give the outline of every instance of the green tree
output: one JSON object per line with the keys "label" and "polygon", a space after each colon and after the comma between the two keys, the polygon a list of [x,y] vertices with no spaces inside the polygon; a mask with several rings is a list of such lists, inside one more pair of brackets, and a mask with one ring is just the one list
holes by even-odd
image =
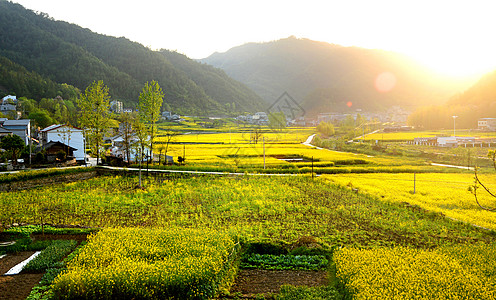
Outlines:
{"label": "green tree", "polygon": [[331,124],[333,123],[328,123],[324,121],[325,122],[320,122],[317,126],[317,131],[321,133],[326,136],[331,136],[335,134],[335,130],[333,125]]}
{"label": "green tree", "polygon": [[277,112],[273,113],[269,113],[268,117],[269,121],[269,127],[273,129],[276,129],[281,130],[285,128],[286,128],[286,118],[283,112]]}
{"label": "green tree", "polygon": [[131,154],[130,154],[133,138],[134,131],[133,126],[134,119],[137,117],[135,112],[131,113],[126,112],[126,113],[121,114],[120,119],[122,126],[122,134],[123,142],[124,158],[128,163],[129,164],[131,160]]}
{"label": "green tree", "polygon": [[43,128],[47,127],[55,123],[55,120],[52,119],[47,111],[43,109],[42,109],[35,112],[33,112],[29,113],[28,118],[32,120],[33,120],[35,125],[40,127]]}
{"label": "green tree", "polygon": [[150,83],[146,82],[139,97],[138,109],[140,118],[146,125],[149,136],[150,150],[150,156],[153,161],[153,145],[156,134],[156,127],[155,123],[159,120],[160,116],[160,110],[163,103],[163,99],[164,95],[160,86],[155,80]]}
{"label": "green tree", "polygon": [[3,136],[0,142],[0,148],[4,149],[5,150],[9,153],[12,160],[13,165],[17,164],[17,157],[19,153],[23,150],[25,146],[24,142],[22,138],[16,135],[12,134],[12,135]]}
{"label": "green tree", "polygon": [[101,81],[91,83],[86,89],[85,92],[81,94],[77,102],[80,109],[79,123],[84,127],[87,138],[90,142],[91,146],[95,150],[97,158],[97,164],[99,163],[100,153],[103,143],[104,134],[105,134],[109,126],[111,114],[109,109],[110,105],[110,99],[108,87]]}

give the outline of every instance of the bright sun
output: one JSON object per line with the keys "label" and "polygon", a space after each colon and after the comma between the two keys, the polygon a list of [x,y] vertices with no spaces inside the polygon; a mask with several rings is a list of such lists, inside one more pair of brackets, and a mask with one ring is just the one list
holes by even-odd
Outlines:
{"label": "bright sun", "polygon": [[421,53],[423,52],[409,54],[421,63],[435,71],[443,75],[454,77],[469,77],[480,76],[489,72],[496,70],[496,56],[492,50],[484,49],[475,49],[468,47],[464,48],[456,49],[446,49],[435,51],[433,48],[433,51],[428,53]]}

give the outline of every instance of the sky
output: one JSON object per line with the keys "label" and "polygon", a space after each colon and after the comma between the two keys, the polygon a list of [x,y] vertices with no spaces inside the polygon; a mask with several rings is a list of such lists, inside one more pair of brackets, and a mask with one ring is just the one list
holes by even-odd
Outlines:
{"label": "sky", "polygon": [[29,9],[46,13],[53,18],[76,24],[98,33],[119,37],[123,36],[151,48],[175,50],[192,58],[204,58],[215,52],[224,52],[233,47],[249,42],[267,42],[291,36],[342,45],[394,51],[408,55],[439,73],[456,77],[478,76],[496,69],[496,41],[494,37],[496,1],[478,0],[459,1],[455,0],[353,0],[303,1],[255,0],[247,1],[225,0],[164,0],[117,1],[113,0],[12,0]]}

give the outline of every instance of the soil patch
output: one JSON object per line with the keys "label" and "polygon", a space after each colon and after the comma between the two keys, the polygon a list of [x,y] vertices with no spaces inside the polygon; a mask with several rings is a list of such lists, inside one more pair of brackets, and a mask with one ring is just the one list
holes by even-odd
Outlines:
{"label": "soil patch", "polygon": [[2,184],[0,186],[0,191],[14,191],[34,188],[59,183],[65,183],[78,181],[85,180],[98,176],[97,171],[89,171],[87,172],[83,172],[77,173],[56,175],[47,177],[25,180]]}
{"label": "soil patch", "polygon": [[231,289],[231,294],[238,293],[242,294],[244,298],[250,298],[254,297],[258,294],[270,295],[279,292],[282,285],[289,284],[297,286],[309,286],[311,287],[327,285],[328,284],[327,273],[326,271],[315,271],[293,270],[261,270],[255,269],[253,270],[240,270],[233,286]]}
{"label": "soil patch", "polygon": [[[7,254],[7,256],[0,259],[0,300],[24,300],[30,293],[33,287],[41,280],[43,273],[39,274],[33,274],[21,272],[19,275],[5,276],[2,275],[19,263],[23,261],[32,255],[35,251],[24,251],[26,252],[12,253]],[[34,240],[76,240],[79,244],[87,239],[87,234],[72,234],[74,235],[66,234],[32,234],[31,237]]]}
{"label": "soil patch", "polygon": [[74,240],[78,242],[79,245],[82,241],[87,241],[87,234],[35,234],[31,234],[31,237],[33,241],[42,240]]}
{"label": "soil patch", "polygon": [[[13,267],[28,258],[33,254],[36,253],[33,251],[23,251],[25,252],[14,253],[10,253],[6,256],[1,259],[0,260],[0,276],[1,276],[11,269]],[[0,285],[0,290],[4,290]]]}
{"label": "soil patch", "polygon": [[[38,284],[44,274],[22,274],[8,276],[0,275],[0,300],[22,300],[26,299],[29,295],[33,287]],[[1,260],[3,260],[7,257],[5,257]]]}

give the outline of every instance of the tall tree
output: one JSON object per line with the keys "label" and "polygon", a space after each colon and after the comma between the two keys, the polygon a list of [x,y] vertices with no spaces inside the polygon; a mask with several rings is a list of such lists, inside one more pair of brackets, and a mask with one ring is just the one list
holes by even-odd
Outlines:
{"label": "tall tree", "polygon": [[145,149],[149,142],[149,138],[148,131],[145,124],[139,115],[133,115],[131,119],[133,131],[137,142],[135,143],[136,151],[136,158],[139,162],[139,187],[142,188],[142,163],[145,151]]}
{"label": "tall tree", "polygon": [[163,99],[164,95],[160,86],[157,81],[152,81],[151,83],[147,82],[143,88],[141,93],[139,97],[139,101],[138,108],[140,117],[146,124],[149,135],[150,149],[150,156],[153,161],[153,145],[156,134],[156,127],[155,123],[159,120],[160,116],[160,110],[163,103]]}
{"label": "tall tree", "polygon": [[100,153],[103,142],[104,135],[108,128],[111,115],[109,108],[110,106],[110,99],[108,87],[101,81],[95,82],[95,81],[86,88],[85,92],[81,94],[77,102],[80,109],[80,115],[79,122],[85,129],[86,135],[96,153],[97,159],[97,164],[99,164]]}
{"label": "tall tree", "polygon": [[133,112],[133,113],[126,112],[122,114],[121,115],[120,119],[121,123],[120,131],[122,135],[124,152],[124,158],[128,163],[129,164],[131,160],[131,156],[130,149],[131,151],[131,146],[133,143],[134,135],[133,124],[134,120],[137,116],[134,115],[137,113]]}

